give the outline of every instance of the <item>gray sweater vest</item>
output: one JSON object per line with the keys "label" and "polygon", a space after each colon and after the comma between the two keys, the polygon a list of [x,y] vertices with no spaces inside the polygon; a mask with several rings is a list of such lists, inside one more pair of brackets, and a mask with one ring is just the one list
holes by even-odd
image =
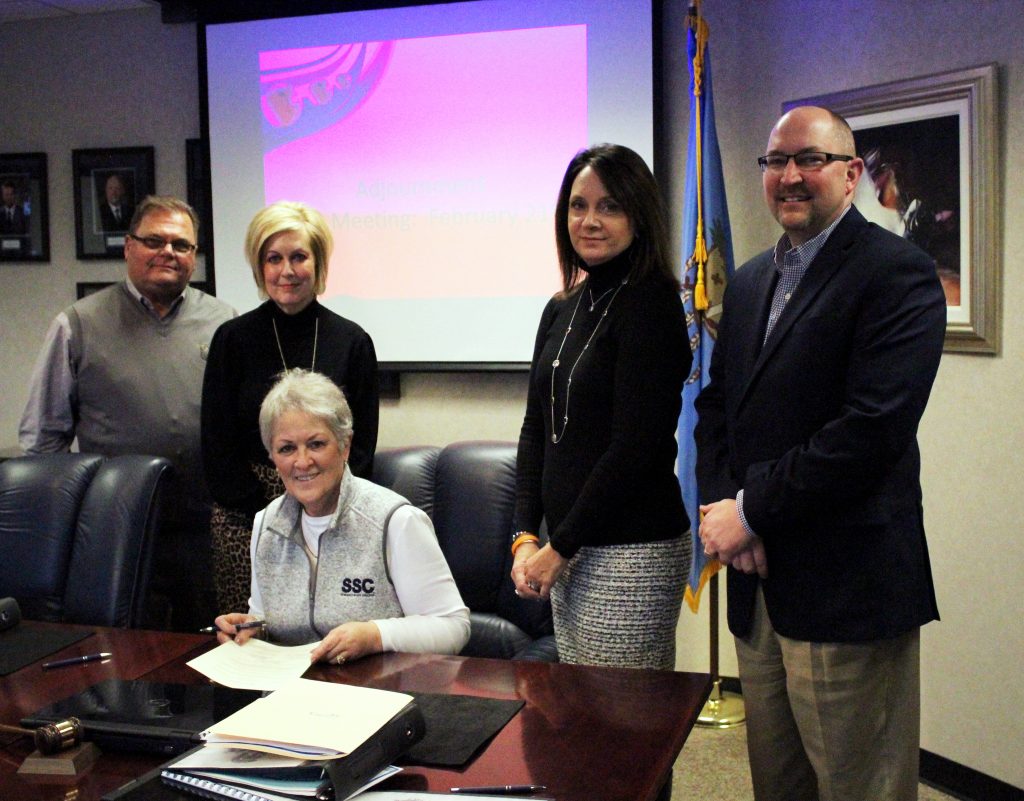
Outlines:
{"label": "gray sweater vest", "polygon": [[122,282],[81,300],[66,310],[71,329],[70,347],[73,368],[77,376],[77,398],[72,401],[78,416],[76,431],[80,451],[107,455],[142,454],[169,457],[190,500],[202,503],[206,499],[200,455],[200,409],[205,359],[214,331],[234,313],[225,303],[189,286],[185,291],[183,300],[176,312],[161,321],[147,311]]}
{"label": "gray sweater vest", "polygon": [[304,549],[301,527],[301,507],[294,498],[287,494],[273,501],[263,513],[257,540],[254,569],[263,605],[268,634],[273,641],[288,644],[305,644],[320,640],[332,629],[346,622],[402,617],[403,611],[390,577],[386,562],[386,529],[392,513],[408,501],[392,491],[354,476],[346,465],[342,482],[338,507],[327,529],[320,537],[317,567],[314,572]]}

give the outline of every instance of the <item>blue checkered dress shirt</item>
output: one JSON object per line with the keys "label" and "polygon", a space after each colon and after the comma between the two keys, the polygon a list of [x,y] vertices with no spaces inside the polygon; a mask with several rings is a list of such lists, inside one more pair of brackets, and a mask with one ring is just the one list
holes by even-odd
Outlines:
{"label": "blue checkered dress shirt", "polygon": [[[792,296],[805,273],[833,231],[849,210],[849,205],[833,223],[813,238],[796,247],[790,247],[790,241],[787,234],[783,234],[775,248],[774,257],[778,277],[771,304],[770,312],[762,344],[766,342],[785,306]],[[755,533],[748,523],[743,510],[743,491],[741,488],[736,497],[738,517],[748,535],[755,537]]]}

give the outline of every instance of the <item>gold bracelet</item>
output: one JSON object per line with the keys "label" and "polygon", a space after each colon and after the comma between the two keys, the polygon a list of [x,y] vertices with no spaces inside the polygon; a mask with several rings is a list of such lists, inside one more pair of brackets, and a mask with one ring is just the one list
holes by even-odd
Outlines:
{"label": "gold bracelet", "polygon": [[515,556],[517,550],[522,544],[529,543],[539,544],[539,537],[529,532],[519,532],[513,541],[511,548],[512,555]]}

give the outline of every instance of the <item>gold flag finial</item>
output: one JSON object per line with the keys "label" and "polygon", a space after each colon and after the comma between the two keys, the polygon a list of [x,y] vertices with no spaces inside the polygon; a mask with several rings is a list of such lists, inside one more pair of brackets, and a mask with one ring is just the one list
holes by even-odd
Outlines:
{"label": "gold flag finial", "polygon": [[703,208],[703,176],[702,121],[701,115],[703,88],[704,57],[708,35],[708,25],[700,13],[700,0],[692,0],[689,9],[689,27],[695,31],[696,49],[692,63],[694,104],[696,117],[694,125],[695,136],[697,217],[696,234],[693,254],[691,258],[696,265],[696,275],[694,291],[694,308],[698,311],[705,311],[709,308],[706,287],[706,269],[708,258],[704,229]]}

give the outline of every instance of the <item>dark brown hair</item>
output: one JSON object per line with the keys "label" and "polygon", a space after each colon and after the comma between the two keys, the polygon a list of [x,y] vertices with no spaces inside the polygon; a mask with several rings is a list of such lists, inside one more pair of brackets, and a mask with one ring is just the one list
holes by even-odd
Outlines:
{"label": "dark brown hair", "polygon": [[624,146],[613,144],[597,144],[576,154],[569,164],[560,187],[555,214],[555,238],[563,284],[563,291],[567,292],[580,281],[581,261],[571,243],[568,231],[568,211],[572,186],[579,173],[588,166],[597,174],[608,193],[619,203],[632,223],[634,239],[627,252],[632,260],[629,281],[651,278],[668,281],[678,288],[678,280],[671,266],[667,216],[663,199],[652,173],[642,158],[634,151]]}

